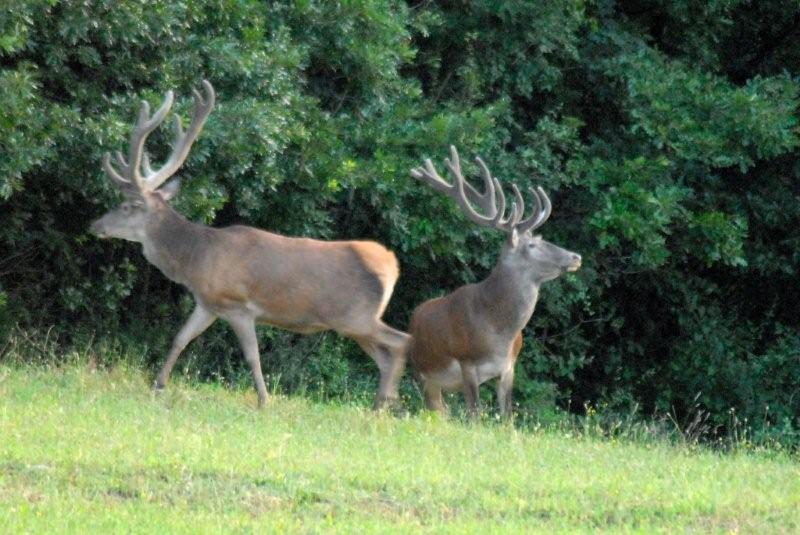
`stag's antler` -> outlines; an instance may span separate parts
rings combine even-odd
[[[521,220],[525,210],[524,200],[516,184],[511,184],[515,196],[509,216],[505,218],[506,198],[499,180],[492,176],[487,166],[480,157],[476,157],[476,162],[480,168],[486,190],[482,194],[466,181],[462,174],[459,157],[455,146],[450,147],[451,159],[445,159],[445,163],[453,178],[453,183],[449,184],[437,173],[430,159],[425,160],[425,167],[411,169],[412,176],[428,184],[456,201],[468,219],[480,225],[489,227],[511,233],[515,228],[520,233],[534,229],[542,225],[551,213],[551,202],[542,188],[531,189],[535,204],[534,213],[525,220]],[[477,204],[486,215],[481,215],[472,207],[471,203]]]
[[[116,167],[112,164],[110,152],[103,155],[103,168],[110,178],[126,193],[142,193],[155,190],[177,171],[185,160],[193,143],[199,134],[215,103],[215,93],[213,87],[207,80],[203,80],[204,98],[197,90],[193,90],[194,102],[194,110],[189,129],[184,133],[180,117],[175,115],[174,125],[175,135],[172,153],[160,169],[155,171],[151,168],[149,157],[144,149],[146,139],[165,119],[172,105],[174,98],[172,90],[166,93],[162,104],[154,114],[150,117],[150,106],[146,101],[142,101],[138,119],[131,135],[127,161],[120,151],[115,152]]]

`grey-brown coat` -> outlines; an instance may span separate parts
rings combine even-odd
[[[188,132],[184,134],[178,119],[173,153],[161,170],[153,171],[143,148],[145,139],[165,118],[172,101],[172,93],[168,93],[161,107],[151,118],[147,104],[143,103],[139,119],[132,133],[128,159],[117,153],[115,169],[108,154],[103,163],[106,172],[125,194],[125,202],[92,224],[91,231],[100,238],[114,237],[142,243],[144,256],[170,279],[187,287],[195,297],[196,305],[190,317],[176,336],[166,360],[154,383],[157,389],[164,388],[177,358],[189,342],[201,334],[218,318],[227,319],[236,333],[254,377],[260,407],[267,397],[255,332],[256,323],[268,324],[301,333],[333,330],[356,341],[376,362],[380,371],[380,384],[374,405],[379,408],[397,397],[397,383],[404,368],[404,348],[409,335],[390,327],[381,320],[399,274],[398,262],[394,254],[378,243],[367,241],[323,241],[306,238],[288,237],[246,226],[234,226],[218,229],[190,222],[169,206],[168,202],[178,191],[178,181],[165,182],[180,166],[213,106],[215,96],[210,84],[204,81],[205,98],[195,91],[195,112]]]

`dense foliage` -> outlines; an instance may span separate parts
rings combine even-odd
[[[747,417],[762,436],[790,437],[800,426],[800,334],[798,317],[800,253],[800,1],[726,0],[699,2],[657,0],[490,1],[404,2],[381,0],[270,3],[257,0],[25,0],[4,8],[0,16],[0,323],[4,339],[52,331],[61,345],[120,344],[141,348],[150,362],[159,360],[190,305],[186,292],[165,280],[130,243],[92,240],[86,232],[88,222],[119,200],[98,164],[104,151],[123,147],[140,98],[155,103],[166,89],[176,89],[181,114],[189,110],[188,92],[205,76],[217,87],[219,103],[181,172],[185,185],[176,207],[191,219],[217,225],[242,222],[288,234],[333,238],[374,238],[398,252],[403,270],[387,319],[402,329],[414,304],[486,275],[502,237],[468,224],[450,202],[409,178],[408,170],[426,156],[440,162],[449,144],[458,145],[464,157],[480,153],[502,180],[544,185],[556,205],[544,236],[584,255],[583,269],[546,287],[527,333],[517,381],[517,398],[524,407],[555,382],[563,405],[609,403],[614,409],[671,412],[678,421],[706,413],[710,428]],[[261,335],[266,371],[290,388],[310,382],[335,391],[374,376],[374,369],[354,345],[330,335],[305,338],[265,328]],[[196,343],[185,361],[206,373],[231,374],[242,368],[237,348],[220,325]],[[169,147],[166,133],[152,139],[162,156]]]

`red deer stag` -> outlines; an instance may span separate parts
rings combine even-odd
[[[166,118],[173,100],[172,92],[167,93],[160,108],[151,117],[148,103],[142,103],[138,119],[131,135],[127,158],[118,151],[113,164],[109,153],[104,154],[103,167],[108,176],[124,193],[124,203],[91,224],[91,232],[101,238],[119,238],[142,243],[144,256],[170,279],[187,287],[195,297],[196,305],[190,317],[175,337],[169,354],[155,381],[154,388],[163,389],[182,350],[218,318],[226,319],[235,331],[254,378],[260,408],[268,397],[262,372],[255,328],[256,323],[268,324],[300,333],[333,330],[356,341],[376,362],[380,371],[380,382],[374,406],[380,408],[397,397],[397,384],[405,363],[404,349],[408,335],[385,324],[381,318],[399,274],[398,263],[394,254],[378,243],[367,241],[326,241],[284,236],[245,226],[213,228],[190,222],[166,203],[178,192],[179,181],[173,180],[161,187],[181,166],[214,105],[215,93],[209,81],[203,81],[204,95],[194,90],[194,113],[188,130],[184,133],[179,116],[175,116],[175,139],[172,153],[160,169],[153,170],[144,147],[145,140]]]
[[[525,206],[517,185],[511,184],[515,198],[510,214],[506,217],[506,200],[501,185],[480,158],[476,158],[486,188],[482,194],[463,178],[457,150],[451,146],[451,159],[444,160],[454,182],[449,184],[438,175],[430,160],[425,160],[425,167],[412,169],[411,175],[455,200],[469,220],[477,224],[506,232],[508,237],[496,265],[488,277],[479,283],[462,286],[449,295],[424,302],[414,310],[410,324],[408,354],[423,387],[426,405],[431,410],[445,410],[441,392],[462,389],[471,417],[479,411],[479,385],[497,376],[497,399],[500,413],[506,417],[511,413],[514,366],[522,344],[522,330],[532,316],[541,284],[554,279],[566,271],[576,271],[581,265],[581,256],[561,248],[531,233],[548,219],[552,204],[541,187],[532,191],[535,207],[533,214],[522,221]],[[476,204],[484,214],[479,213],[472,207]]]

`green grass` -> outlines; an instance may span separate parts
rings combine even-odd
[[[150,394],[143,373],[123,368],[97,373],[75,366],[58,369],[0,366],[0,533],[35,532],[314,532],[545,532],[713,532],[790,533],[800,531],[800,460],[787,454],[720,453],[657,442],[609,441],[556,430],[520,431],[506,424],[452,422],[426,414],[400,418],[355,407],[319,404],[300,398],[274,397],[264,411],[255,411],[253,393],[211,385],[191,386],[178,382],[162,395]]]

